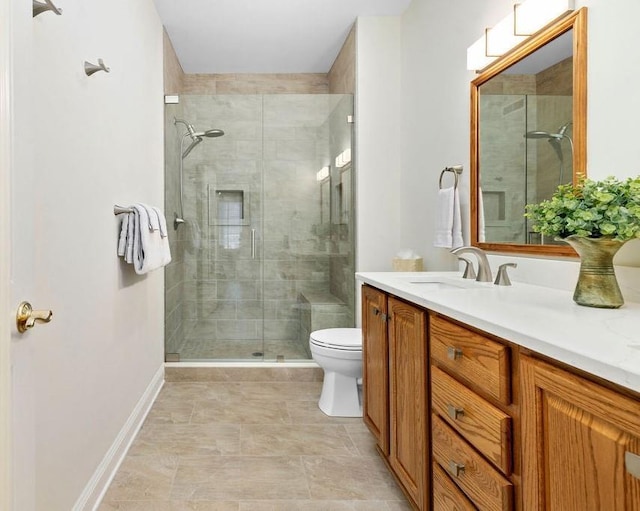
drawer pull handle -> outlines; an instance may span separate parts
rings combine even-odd
[[[625,454],[625,464],[627,472],[634,477],[640,479],[640,455],[635,454],[627,451]]]
[[[450,418],[454,420],[458,420],[463,417],[465,413],[463,408],[456,407],[452,404],[448,404],[447,407],[448,414]]]
[[[465,465],[463,464],[457,463],[453,461],[449,461],[449,471],[451,475],[457,478],[464,474],[465,469]]]
[[[463,354],[462,350],[458,348],[452,347],[448,347],[447,350],[447,356],[449,359],[454,361],[462,358]]]

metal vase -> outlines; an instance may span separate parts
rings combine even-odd
[[[613,264],[613,259],[615,255],[625,242],[606,237],[591,238],[572,235],[562,239],[577,252],[580,257],[581,263],[577,284],[574,292],[573,299],[579,305],[602,308],[618,308],[625,303],[617,281]]]

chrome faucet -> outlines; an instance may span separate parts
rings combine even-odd
[[[463,246],[451,250],[451,253],[455,255],[469,253],[473,254],[476,256],[478,263],[478,268],[476,281],[481,282],[491,282],[493,281],[491,268],[485,252],[481,249],[473,246]]]

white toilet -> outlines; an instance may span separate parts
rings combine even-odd
[[[361,397],[358,384],[362,376],[362,331],[358,328],[331,328],[311,332],[309,343],[312,357],[324,370],[324,378],[321,396],[319,402],[319,408],[326,414],[330,416],[349,417],[362,417],[362,411]]]

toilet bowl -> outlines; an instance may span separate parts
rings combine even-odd
[[[318,406],[326,415],[345,417],[362,417],[361,397],[358,383],[362,375],[362,331],[358,328],[331,328],[315,331],[310,334],[309,344],[312,356],[315,361],[324,371],[324,377],[322,391]]]

